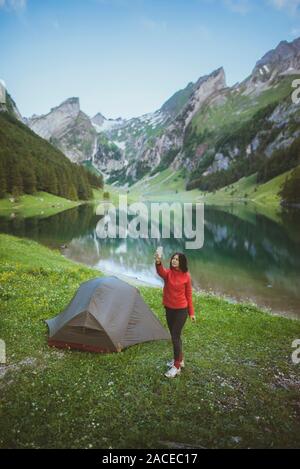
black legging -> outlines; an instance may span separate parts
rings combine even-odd
[[[182,360],[182,346],[181,333],[184,325],[187,319],[188,313],[188,308],[177,309],[173,309],[165,307],[166,312],[166,316],[168,327],[169,328],[172,340],[174,353],[174,360]]]

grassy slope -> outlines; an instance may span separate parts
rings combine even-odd
[[[168,201],[177,200],[195,200],[196,196],[199,196],[200,192],[198,190],[187,192],[185,189],[185,180],[181,170],[176,172],[170,169],[166,169],[156,176],[148,178],[147,176],[130,187],[130,193],[133,197],[137,198],[141,197],[145,200],[170,200]]]
[[[152,448],[165,447],[164,440],[208,447],[298,447],[300,443],[299,406],[299,367],[291,363],[292,343],[300,334],[300,322],[268,315],[249,305],[233,305],[215,297],[193,294],[198,320],[197,324],[187,323],[183,337],[187,366],[179,378],[169,381],[163,377],[165,362],[171,355],[171,344],[165,340],[131,347],[119,354],[94,354],[71,351],[59,351],[46,346],[47,329],[43,320],[55,316],[66,306],[81,283],[87,279],[99,276],[99,272],[71,262],[35,242],[0,234],[0,314],[1,338],[6,341],[8,365],[12,367],[0,381],[1,393],[0,447],[35,448],[45,447]],[[161,290],[144,287],[140,290],[149,306],[166,325],[161,304]]]
[[[227,187],[221,189],[212,194],[205,195],[205,199],[206,199],[212,202],[231,202],[237,200],[248,200],[260,204],[265,204],[278,207],[280,203],[280,198],[278,194],[286,178],[294,170],[292,170],[278,176],[267,182],[262,184],[256,184],[256,175],[252,175],[241,179],[237,182]]]
[[[44,192],[38,192],[34,195],[24,195],[20,197],[19,202],[10,202],[9,198],[0,199],[0,216],[12,216],[12,214],[19,215],[23,217],[29,217],[38,216],[42,218],[47,217],[76,206],[87,202],[81,201],[73,201]],[[101,203],[103,200],[103,192],[109,192],[109,201],[117,206],[119,202],[119,194],[126,194],[126,191],[106,184],[103,189],[93,189],[93,198],[88,203]],[[128,194],[128,202],[131,203],[137,200],[136,196],[134,197],[130,194]]]
[[[135,202],[140,199],[140,193],[134,192],[136,193],[130,192],[128,194],[126,189],[115,186],[109,185],[110,184],[105,184],[104,191],[108,192],[110,197],[109,196],[109,201],[112,203],[116,206],[118,206],[119,202],[119,195],[127,195],[127,203],[131,203]]]
[[[127,195],[129,204],[140,199],[158,201],[177,201],[195,202],[203,201],[208,204],[215,204],[219,205],[243,201],[251,201],[258,205],[258,211],[275,212],[279,207],[280,198],[276,195],[289,172],[285,173],[264,184],[258,185],[255,182],[255,175],[242,179],[228,188],[224,188],[213,193],[205,194],[198,190],[189,191],[185,191],[184,186],[184,178],[181,171],[175,172],[168,169],[151,179],[145,178],[131,187]],[[20,201],[12,203],[7,199],[0,199],[0,215],[9,215],[12,213],[20,214],[25,217],[34,216],[49,216],[77,205],[81,203],[72,201],[44,192],[38,192],[35,196],[31,195],[25,195],[20,197]],[[118,206],[119,198],[119,194],[126,194],[126,191],[114,186],[105,185],[104,190],[99,190],[93,189],[93,198],[90,202],[101,202],[103,199],[103,192],[107,191],[110,195],[109,201]],[[270,207],[266,211],[266,205]],[[249,195],[245,198],[245,194]]]
[[[281,210],[279,192],[286,178],[293,170],[287,172],[263,184],[256,184],[256,175],[248,176],[229,186],[221,189],[213,193],[205,193],[198,190],[185,191],[184,186],[184,179],[181,171],[175,172],[169,169],[167,169],[151,180],[145,178],[130,188],[130,193],[132,197],[137,198],[141,197],[145,200],[158,201],[166,201],[171,202],[175,201],[188,202],[203,202],[208,205],[227,206],[231,204],[239,205],[243,204],[247,204],[247,212],[260,213],[278,222],[281,222],[280,212]],[[239,207],[239,214],[241,212]]]
[[[237,126],[248,121],[260,109],[277,100],[282,100],[289,96],[292,88],[291,83],[295,77],[290,76],[281,80],[278,85],[264,92],[255,99],[240,94],[230,95],[224,105],[201,109],[194,117],[192,121],[192,127],[200,134],[206,130],[213,131],[215,136],[222,134],[225,130],[229,132]],[[144,198],[155,200],[174,200],[174,197],[183,201],[196,201],[199,196],[203,197],[203,192],[196,190],[185,192],[184,178],[180,178],[182,171],[174,172],[172,177],[172,169],[167,169],[155,178],[150,180],[146,177],[130,188],[130,192],[137,198],[141,193]],[[247,178],[243,178],[232,186],[237,190],[235,195],[231,197],[226,193],[225,188],[216,192],[215,194],[208,194],[204,199],[206,203],[216,203],[233,202],[244,198],[245,190],[249,191],[248,196],[254,202],[261,205],[268,205],[279,208],[279,198],[276,196],[280,185],[286,176],[284,175],[269,182],[265,185],[257,186],[257,191],[254,195],[256,185],[253,180],[253,176]]]
[[[196,201],[200,199],[204,199],[209,203],[233,202],[247,199],[254,202],[279,206],[280,200],[277,194],[281,186],[291,171],[289,171],[263,184],[256,184],[256,175],[245,177],[241,179],[237,182],[227,187],[221,189],[213,193],[205,193],[198,190],[185,191],[184,178],[181,171],[174,172],[169,169],[167,169],[154,178],[149,180],[145,178],[130,188],[130,192],[134,195],[143,195],[144,198],[156,198],[161,196],[165,198],[169,196],[172,199],[177,198],[181,200],[182,197],[191,200]]]
[[[259,95],[258,97],[254,98],[237,93],[237,94],[230,95],[224,105],[206,109],[202,109],[193,117],[192,125],[200,134],[206,129],[213,131],[217,134],[225,129],[229,131],[252,118],[257,111],[274,102],[277,100],[282,100],[291,94],[292,87],[291,84],[295,77],[296,76],[288,76],[281,80],[276,86],[269,89]]]
[[[247,205],[248,210],[262,214],[275,221],[281,223],[282,221],[280,214],[281,212],[281,208],[280,203],[281,199],[278,194],[285,180],[293,170],[284,173],[263,184],[256,184],[256,175],[249,176],[241,179],[237,182],[226,188],[221,189],[214,194],[200,196],[199,200],[203,200],[206,204],[227,205],[238,202],[242,202]]]
[[[38,216],[46,217],[55,214],[72,207],[79,205],[81,202],[72,201],[46,192],[38,192],[34,195],[25,195],[21,196],[18,202],[10,202],[9,198],[0,199],[0,215],[11,215],[12,213],[19,214],[25,217]]]
[[[76,206],[86,202],[82,201],[73,201],[45,192],[38,192],[34,195],[25,195],[21,196],[18,202],[10,202],[9,198],[0,199],[0,216],[12,216],[12,214],[19,215],[26,217],[40,216],[42,218],[47,217]],[[93,189],[93,198],[89,202],[93,203],[98,202],[103,200],[103,190],[99,189]]]

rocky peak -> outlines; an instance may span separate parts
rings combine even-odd
[[[287,62],[300,55],[300,38],[298,38],[293,41],[289,43],[285,40],[280,42],[276,48],[266,53],[256,64],[255,68],[270,64],[274,64],[282,62]]]
[[[15,102],[10,95],[6,89],[4,82],[0,79],[0,112],[7,112],[12,115],[16,118],[21,121],[23,121],[21,114],[18,109]]]
[[[94,117],[90,119],[91,122],[94,127],[98,133],[101,132],[105,132],[108,136],[110,132],[117,129],[122,127],[126,121],[120,117],[116,118],[118,119],[105,118],[99,111]]]
[[[103,124],[106,119],[99,111],[91,120],[92,122],[93,123],[100,126]]]
[[[219,67],[219,68],[215,70],[211,73],[202,77],[199,78],[195,85],[195,89],[199,88],[202,84],[210,80],[216,79],[216,78],[221,81],[223,89],[225,86],[226,88],[225,72],[223,67]]]
[[[63,114],[68,115],[71,117],[77,116],[79,114],[80,110],[80,105],[79,98],[77,97],[71,97],[62,102],[59,106],[52,108],[51,107],[50,113],[56,112],[65,113]]]
[[[180,114],[179,117],[185,121],[184,127],[186,127],[204,103],[209,97],[214,95],[218,92],[226,88],[225,72],[223,66],[214,71],[210,74],[199,78],[194,87],[194,90],[191,96],[186,105]]]
[[[49,140],[52,136],[57,136],[64,133],[69,126],[76,120],[81,113],[80,108],[79,98],[75,97],[71,97],[62,102],[59,106],[52,108],[49,113],[44,115],[38,116],[33,116],[26,120],[27,125],[34,131],[39,135],[44,138]]]
[[[159,111],[160,112],[166,115],[174,118],[182,109],[192,94],[193,93],[195,84],[191,81],[185,88],[178,91],[171,96],[162,106]]]
[[[244,95],[258,95],[272,86],[274,82],[279,76],[294,73],[294,74],[299,73],[300,67],[300,37],[291,42],[281,41],[276,48],[269,51],[257,62],[251,74],[242,84],[245,86]]]
[[[300,67],[300,37],[289,43],[285,40],[280,42],[276,48],[266,53],[256,64],[251,77],[257,80],[255,81],[264,81],[273,80],[277,75],[299,71]]]

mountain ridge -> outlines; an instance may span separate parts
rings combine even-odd
[[[267,52],[256,62],[250,75],[242,81],[227,87],[224,68],[222,66],[199,78],[195,83],[189,82],[186,87],[174,93],[157,111],[128,119],[108,119],[99,112],[91,118],[81,111],[79,99],[75,97],[69,98],[42,116],[34,116],[25,121],[30,128],[48,140],[67,155],[73,161],[79,163],[89,161],[104,174],[108,181],[127,186],[147,175],[154,174],[170,166],[176,172],[179,168],[185,171],[187,188],[200,186],[215,174],[224,171],[233,171],[235,166],[242,167],[248,165],[247,171],[257,171],[257,159],[270,159],[273,153],[292,144],[298,136],[299,130],[298,105],[289,101],[292,79],[300,71],[300,37],[292,41],[282,41],[273,49]],[[238,131],[244,135],[244,142],[240,137]],[[257,120],[261,123],[258,129]]]

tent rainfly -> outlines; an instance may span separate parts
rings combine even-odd
[[[169,334],[141,297],[138,289],[114,276],[91,279],[81,285],[64,311],[52,319],[46,320],[49,330],[48,345],[60,348],[71,348],[96,352],[119,352],[125,348],[138,343],[157,340],[165,340],[170,338]]]

